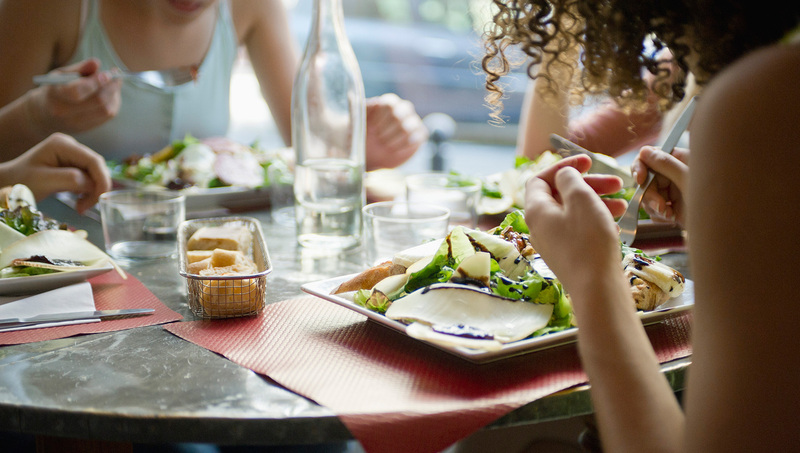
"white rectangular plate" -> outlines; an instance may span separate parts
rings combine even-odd
[[[505,344],[499,351],[487,351],[475,350],[462,347],[453,347],[427,343],[437,348],[475,363],[485,363],[504,358],[533,352],[571,343],[577,341],[577,327],[566,330]],[[374,321],[405,334],[406,325],[360,306],[347,299],[330,293],[343,282],[348,280],[358,274],[353,274],[309,283],[302,285],[302,290],[306,292],[342,306],[364,315]],[[653,311],[639,312],[640,317],[645,325],[656,323],[689,310],[693,305],[694,301],[693,282],[686,279],[685,291],[682,295],[666,302]]]
[[[29,276],[4,278],[0,278],[0,295],[4,296],[13,295],[22,295],[42,292],[68,285],[81,282],[90,278],[113,270],[111,263],[104,266],[95,268]]]

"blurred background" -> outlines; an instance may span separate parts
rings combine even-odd
[[[505,79],[507,96],[503,113],[505,124],[497,126],[489,123],[489,109],[485,104],[484,76],[480,67],[480,59],[483,54],[481,37],[486,23],[491,20],[490,0],[342,0],[345,17],[345,28],[359,62],[367,97],[393,92],[414,103],[417,112],[436,133],[430,142],[398,170],[409,173],[429,170],[436,166],[443,170],[481,176],[514,167],[514,150],[521,106],[527,81],[523,67]],[[265,146],[283,146],[245,55],[241,54],[238,61],[232,85],[231,137],[246,143],[258,140]],[[284,0],[290,15],[292,31],[298,51],[302,53],[310,25],[313,0]]]

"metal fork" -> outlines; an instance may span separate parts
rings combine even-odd
[[[639,213],[640,205],[644,194],[654,178],[654,173],[649,172],[644,184],[638,187],[629,203],[625,212],[617,223],[620,231],[620,238],[623,244],[630,246],[635,239],[638,227]],[[661,150],[670,154],[679,141],[681,136],[688,126],[696,105],[697,98],[693,97],[689,102],[672,128],[661,146]]]
[[[162,70],[153,70],[136,72],[124,71],[118,71],[111,76],[114,78],[121,78],[138,80],[155,87],[162,88],[181,85],[197,79],[198,70],[198,66],[183,66]],[[83,77],[81,74],[73,72],[61,73],[53,73],[34,76],[32,81],[37,85],[54,85],[68,83]]]

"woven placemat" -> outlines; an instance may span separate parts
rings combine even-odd
[[[185,339],[224,356],[240,365],[267,376],[289,389],[334,411],[367,451],[394,452],[437,452],[519,407],[544,396],[587,382],[574,345],[562,346],[480,365],[469,362],[408,337],[347,309],[314,297],[301,297],[270,305],[257,317],[223,320],[172,323],[164,328]],[[690,355],[689,334],[690,314],[647,327],[648,333],[661,363]]]

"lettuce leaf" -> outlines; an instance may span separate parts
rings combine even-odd
[[[515,210],[507,215],[495,231],[497,234],[504,229],[509,226],[516,232],[525,234],[529,234],[529,230],[524,217],[524,211],[520,210]]]

